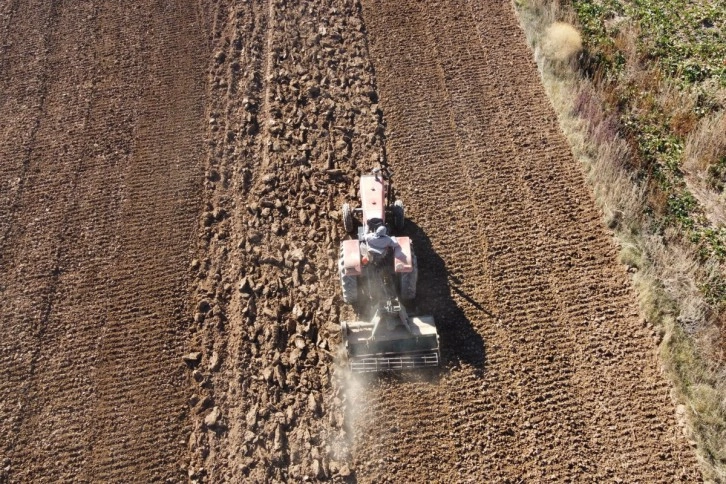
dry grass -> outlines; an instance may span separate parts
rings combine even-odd
[[[687,138],[685,148],[684,166],[689,170],[698,171],[706,170],[710,166],[716,164],[721,158],[726,157],[726,111],[720,111],[704,118],[699,122],[696,128]]]
[[[592,81],[580,78],[574,70],[563,68],[562,58],[552,54],[554,21],[564,19],[573,22],[573,13],[559,10],[559,3],[548,0],[515,0],[516,7],[542,76],[543,82],[576,158],[581,160],[607,225],[612,229],[621,248],[620,260],[633,269],[633,284],[637,292],[642,313],[662,339],[659,349],[662,364],[673,383],[679,418],[686,426],[688,436],[697,446],[697,455],[702,465],[704,480],[726,483],[726,371],[713,312],[699,286],[719,271],[718,263],[700,261],[693,247],[675,229],[659,232],[657,221],[645,211],[653,191],[638,181],[630,168],[638,165],[630,144],[619,135],[619,118],[602,108],[613,91],[606,92],[597,78]],[[647,93],[638,100],[637,110],[656,109],[670,113],[673,128],[683,134],[690,133],[685,152],[695,161],[714,160],[726,142],[723,116],[698,124],[687,114],[696,99],[689,93],[676,89],[658,76],[654,76],[637,56],[636,44],[637,30],[621,17],[617,41],[627,57],[622,82]]]
[[[695,108],[697,100],[697,95],[690,89],[681,89],[672,82],[662,81],[656,100],[661,111],[668,114],[671,131],[680,137],[685,137],[692,133],[698,123],[698,119],[695,113]]]
[[[691,191],[703,207],[710,222],[716,226],[726,227],[726,200],[724,194],[724,189],[726,174],[726,111],[721,111],[703,118],[690,133],[686,139],[683,164],[686,181]]]
[[[545,39],[543,43],[543,50],[546,56],[550,59],[558,61],[568,61],[582,51],[582,39],[580,33],[570,24],[563,22],[555,22],[547,28],[545,35]]]
[[[637,50],[637,40],[640,33],[638,28],[626,17],[615,17],[610,23],[609,28],[617,28],[617,35],[614,40],[614,44],[615,48],[622,52],[626,60],[626,69],[633,71],[640,71],[644,68]]]

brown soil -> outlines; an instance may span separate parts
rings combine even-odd
[[[319,480],[387,482],[590,480],[666,481],[699,479],[694,457],[677,424],[668,386],[658,368],[652,331],[638,316],[634,296],[579,169],[562,136],[509,3],[398,2],[327,0],[320,2],[234,2],[222,0],[192,6],[159,2],[66,4],[13,2],[0,5],[0,285],[6,308],[0,351],[0,481],[166,481],[249,482]],[[338,359],[338,319],[352,314],[341,303],[336,276],[337,251],[342,235],[338,210],[343,200],[355,201],[356,174],[387,160],[405,202],[421,270],[420,309],[437,317],[445,362],[441,371],[362,378],[347,376]]]
[[[187,344],[186,303],[189,294],[188,259],[196,245],[195,228],[198,218],[204,122],[204,33],[193,7],[166,8],[154,1],[129,7],[120,2],[14,2],[2,4],[0,75],[0,286],[5,309],[0,347],[0,459],[0,481],[22,482],[125,481],[176,480],[184,455],[186,375],[179,358]]]

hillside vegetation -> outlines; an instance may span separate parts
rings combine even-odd
[[[658,342],[663,365],[672,379],[680,417],[702,463],[705,480],[726,480],[726,362],[725,349],[726,281],[723,270],[726,257],[726,218],[724,210],[726,175],[726,43],[724,36],[726,9],[725,1],[645,0],[609,0],[560,2],[545,0],[515,0],[515,6],[535,56],[548,93],[575,154],[582,162],[608,226],[612,229],[621,248],[621,260],[629,266],[644,315]],[[582,35],[576,41],[567,24]]]

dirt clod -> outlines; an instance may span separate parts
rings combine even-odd
[[[216,352],[212,352],[212,353],[209,359],[208,367],[210,371],[214,372],[219,370],[221,364],[221,360],[219,354]]]
[[[192,352],[183,356],[182,358],[185,363],[190,366],[195,366],[199,364],[201,360],[202,356],[202,352]]]
[[[204,417],[204,423],[207,427],[211,428],[217,425],[221,416],[221,410],[216,406]]]

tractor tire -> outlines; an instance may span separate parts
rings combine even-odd
[[[351,276],[341,275],[342,296],[344,303],[352,305],[356,303],[358,299],[358,280],[357,276]]]
[[[405,212],[403,202],[400,200],[396,200],[392,209],[392,212],[394,220],[394,227],[399,234],[404,228],[405,222]]]
[[[399,277],[400,285],[400,296],[403,301],[409,302],[415,300],[417,292],[417,281],[418,275],[417,260],[416,256],[412,254],[413,266],[413,271],[406,273],[400,273]]]
[[[349,234],[353,234],[355,230],[353,215],[353,213],[348,203],[344,203],[342,207],[342,219],[343,225],[345,232]]]
[[[339,272],[341,283],[343,301],[347,304],[355,304],[358,299],[358,280],[357,276],[351,275],[345,275],[344,268],[344,260],[343,243],[341,246],[339,261]]]

